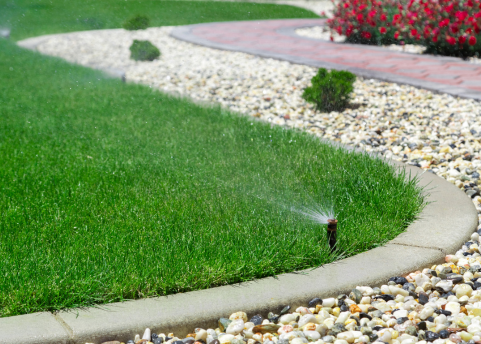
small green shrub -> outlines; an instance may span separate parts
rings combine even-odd
[[[325,68],[320,68],[317,74],[311,80],[312,86],[306,88],[303,93],[302,97],[307,101],[316,105],[316,110],[324,112],[337,111],[341,111],[345,109],[349,103],[351,94],[353,90],[353,84],[356,79],[355,75],[347,71],[341,71],[333,70],[329,72]]]
[[[140,15],[136,15],[136,16],[124,22],[123,27],[124,29],[129,30],[143,30],[148,28],[149,26],[149,18],[146,16]]]
[[[156,59],[160,56],[160,50],[149,41],[145,41],[135,40],[134,41],[130,48],[131,55],[131,59],[138,61],[152,61]]]

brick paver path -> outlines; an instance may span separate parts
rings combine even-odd
[[[336,43],[328,41],[298,36],[294,33],[296,28],[325,24],[325,19],[295,19],[287,20],[246,21],[201,24],[179,27],[173,30],[172,37],[198,44],[220,49],[244,52],[269,57],[320,67],[350,70],[354,73],[361,76],[417,86],[435,91],[481,100],[481,65],[467,62],[455,58],[420,55],[391,51],[385,48],[359,45]]]

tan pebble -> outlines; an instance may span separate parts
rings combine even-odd
[[[351,313],[355,313],[362,312],[362,310],[355,304],[353,304],[349,306]]]
[[[247,314],[245,312],[239,311],[240,312],[236,312],[230,315],[229,320],[236,320],[240,319],[246,322],[248,321]]]
[[[442,147],[439,151],[439,153],[448,153],[450,151],[450,147],[446,146],[444,147]]]
[[[262,338],[263,342],[268,341],[272,341],[272,340],[274,337],[274,335],[270,333],[265,333],[267,334],[264,334]]]
[[[309,331],[315,331],[317,327],[317,324],[311,323],[309,323],[304,326],[304,330]]]
[[[293,331],[293,327],[290,325],[285,325],[281,327],[277,330],[278,335],[279,334],[287,333]],[[314,327],[315,329],[315,326]]]
[[[458,262],[459,258],[454,255],[448,255],[445,257],[445,261],[448,263],[454,263],[454,264]]]
[[[207,337],[208,334],[206,330],[202,329],[196,333],[194,337],[196,341],[201,340],[206,341]]]

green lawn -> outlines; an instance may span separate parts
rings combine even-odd
[[[412,180],[409,184],[388,165],[365,155],[344,152],[322,144],[313,136],[255,121],[216,107],[204,107],[160,93],[147,87],[105,78],[101,73],[18,48],[12,42],[0,40],[0,229],[0,317],[46,310],[54,310],[200,289],[317,266],[336,260],[336,256],[329,254],[325,227],[312,223],[290,208],[332,204],[339,222],[339,251],[351,255],[378,246],[400,234],[421,210],[423,198]],[[37,17],[37,24],[26,25],[13,34],[16,38],[63,29]]]
[[[0,27],[4,26],[12,29],[12,38],[16,40],[45,34],[87,30],[117,28],[121,27],[123,22],[137,14],[147,15],[151,20],[151,26],[183,25],[206,22],[242,20],[297,18],[315,18],[319,16],[310,11],[296,7],[283,5],[229,2],[184,1],[134,0],[7,0],[0,0]]]

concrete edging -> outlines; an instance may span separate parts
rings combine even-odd
[[[393,161],[400,169],[405,167],[408,175],[417,176],[421,187],[425,187],[429,194],[427,198],[428,204],[420,214],[420,218],[409,226],[405,232],[383,246],[318,268],[280,275],[244,283],[161,297],[103,305],[97,308],[63,311],[55,314],[43,312],[0,319],[0,344],[15,343],[45,344],[99,343],[110,340],[129,340],[149,326],[154,332],[174,332],[180,336],[190,332],[196,327],[214,327],[218,318],[225,317],[238,310],[243,310],[250,316],[259,313],[266,315],[268,311],[279,311],[286,303],[294,307],[304,305],[314,297],[324,298],[348,291],[360,285],[376,286],[386,282],[389,277],[403,274],[444,261],[445,254],[457,250],[477,228],[478,222],[477,212],[470,198],[452,184],[437,176],[412,166]]]

